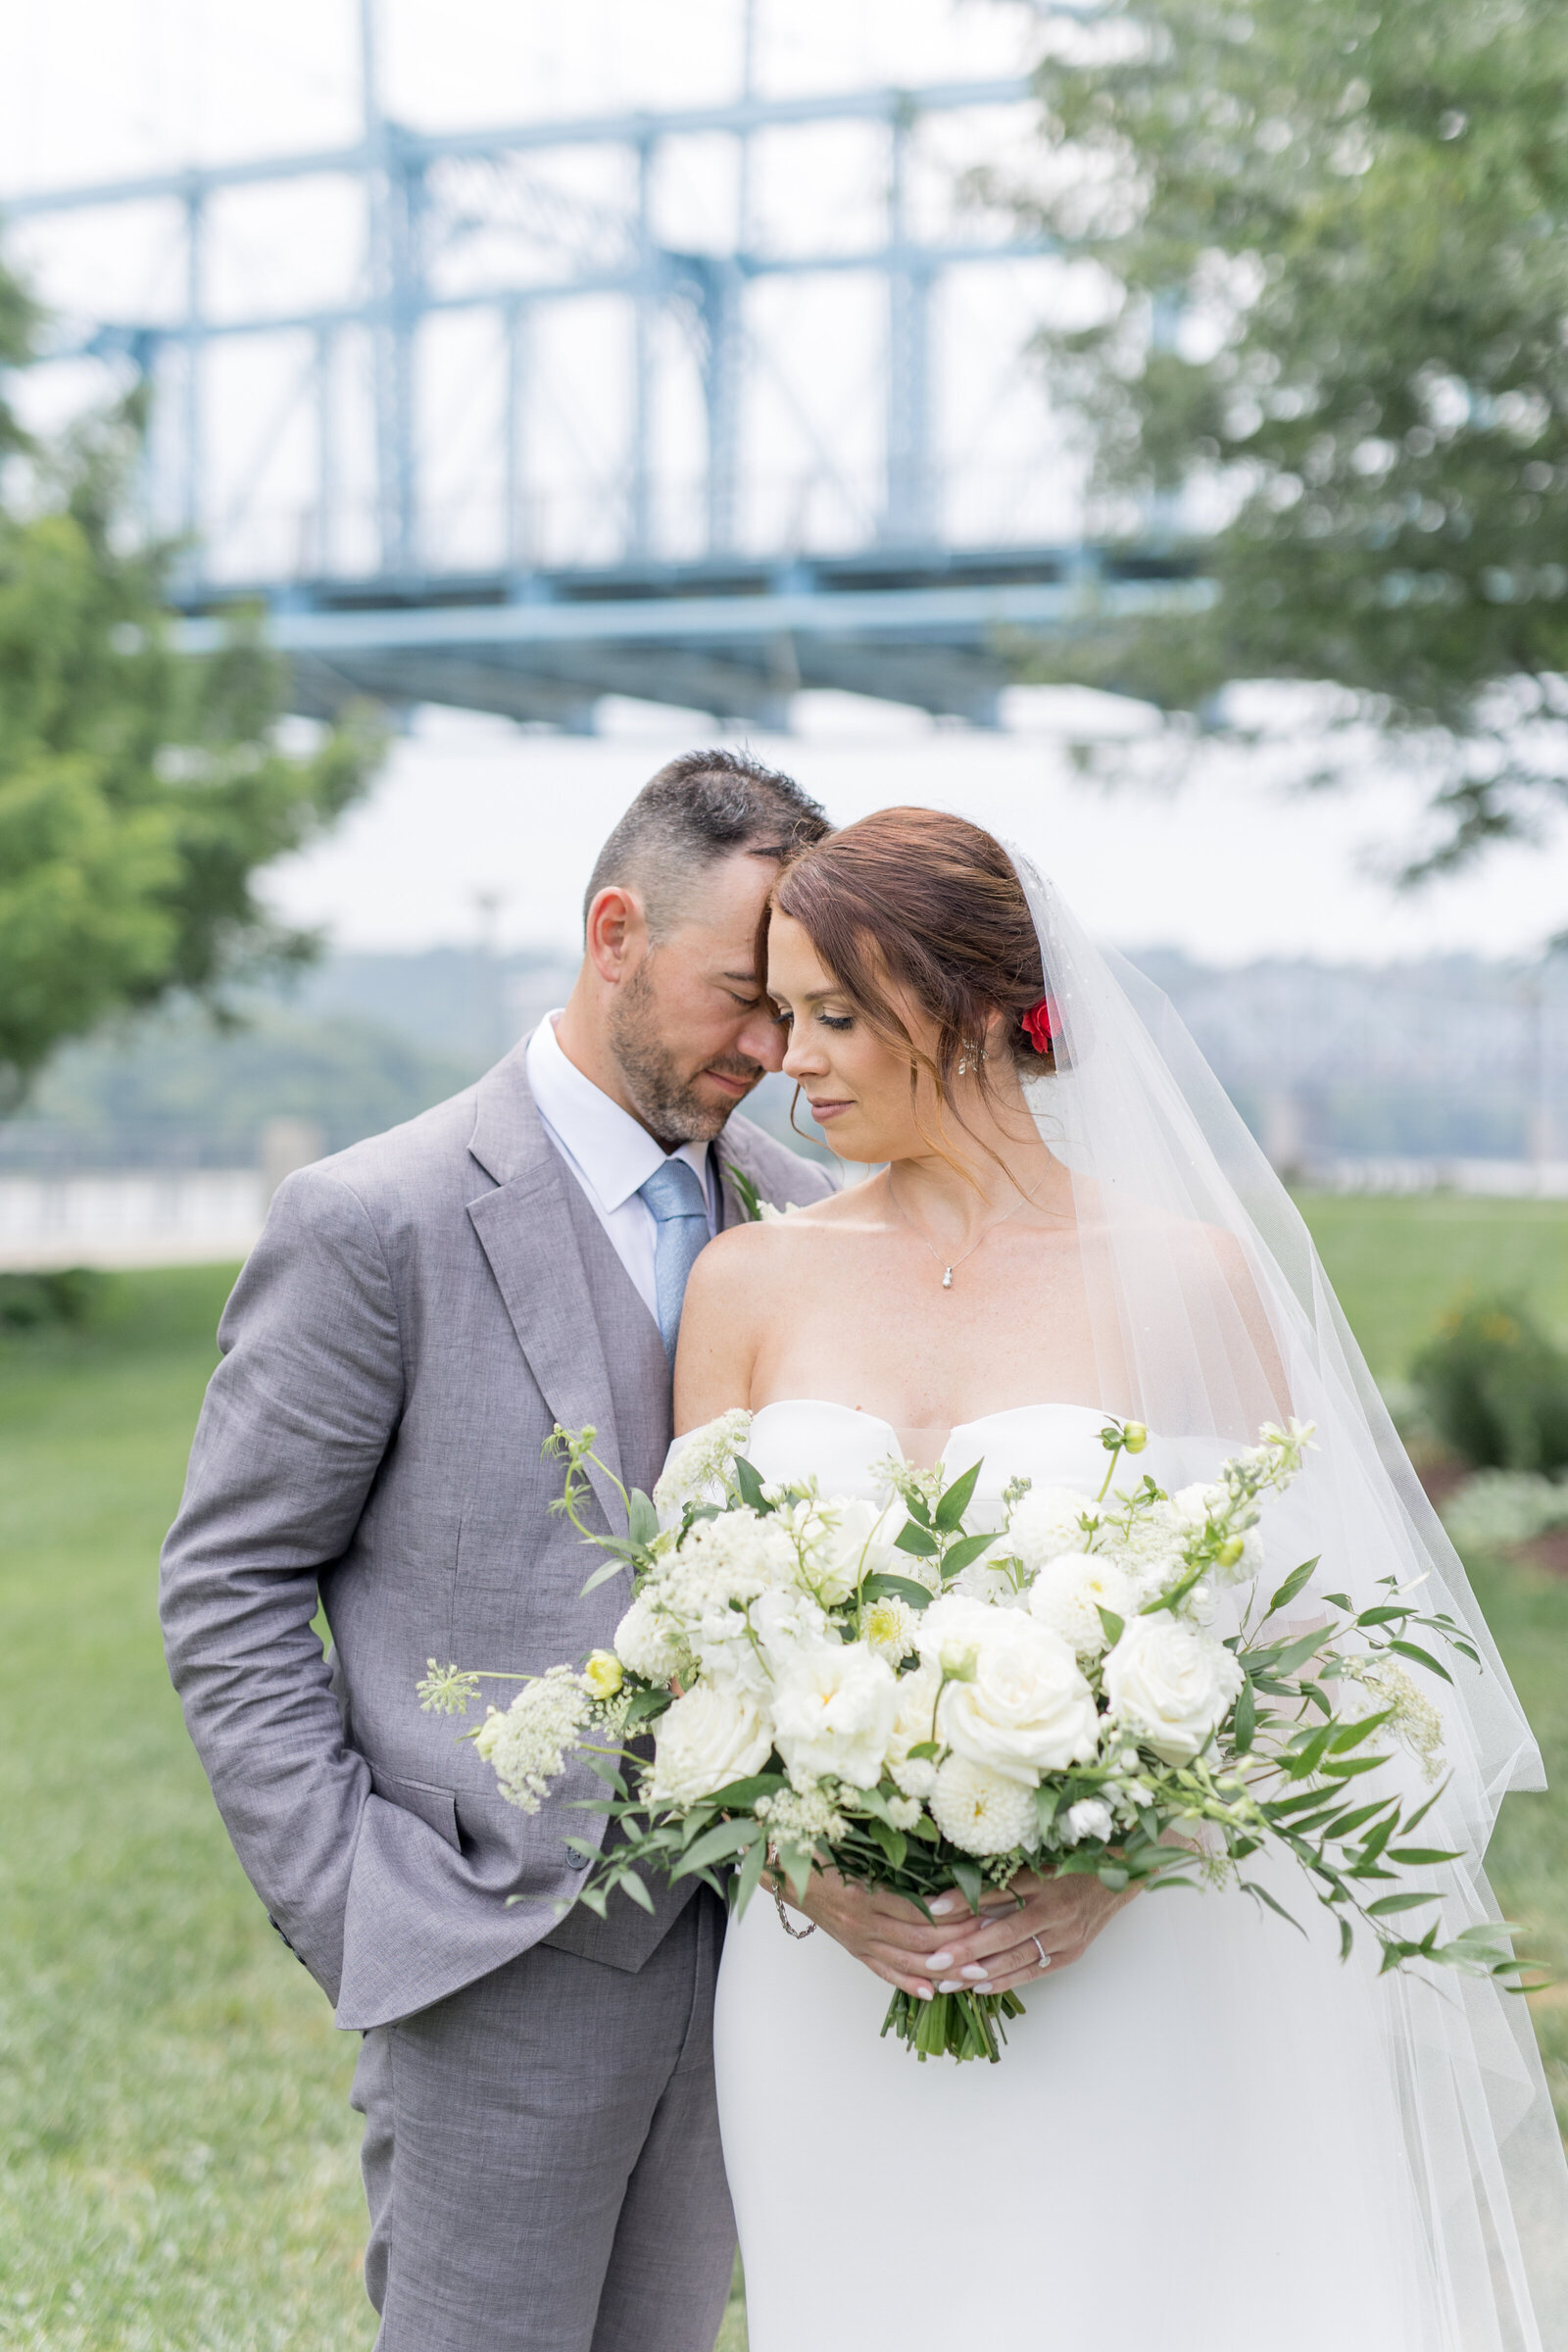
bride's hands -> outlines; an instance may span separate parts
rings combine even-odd
[[[1042,1879],[1028,1872],[1018,1874],[1006,1893],[988,1892],[976,1917],[956,1890],[932,1902],[935,1926],[905,1898],[848,1882],[834,1872],[813,1871],[799,1908],[884,1981],[919,1999],[941,1990],[1008,1991],[1079,1958],[1115,1912],[1131,1899],[1131,1891],[1113,1892],[1089,1876]]]

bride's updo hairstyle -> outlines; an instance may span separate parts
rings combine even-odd
[[[758,968],[764,971],[768,921],[773,908],[800,922],[820,960],[875,1032],[911,1057],[911,1089],[923,1069],[947,1109],[959,1116],[954,1084],[960,1059],[975,1067],[982,1088],[991,1088],[998,1053],[1008,1054],[1023,1077],[1054,1069],[1054,1051],[1039,1052],[1022,1016],[1039,1006],[1046,993],[1039,942],[1025,894],[1010,859],[995,837],[960,816],[917,807],[889,808],[831,834],[793,860],[782,873],[762,917]],[[892,988],[906,993],[928,1018],[934,1034],[924,1045],[913,1037],[893,1000]],[[1000,1039],[976,1065],[975,1050],[999,1008],[1004,1016]]]

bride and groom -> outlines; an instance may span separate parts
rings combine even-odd
[[[601,853],[587,896],[585,963],[569,1004],[463,1097],[287,1181],[232,1298],[163,1579],[170,1665],[230,1836],[274,1923],[364,2039],[357,2074],[381,2352],[490,2344],[577,2352],[708,2352],[719,2323],[739,2219],[754,2352],[934,2352],[983,2323],[1041,2352],[1236,2352],[1260,2340],[1276,2352],[1541,2352],[1568,2338],[1568,2180],[1524,2011],[1485,1984],[1376,1980],[1230,1891],[1128,1903],[1082,1877],[937,1918],[820,1880],[800,1908],[758,1901],[726,1938],[717,1899],[689,1882],[598,1919],[571,1900],[575,1785],[532,1817],[503,1803],[479,1759],[409,1696],[430,1653],[542,1668],[606,1641],[625,1596],[586,1578],[542,1444],[556,1424],[594,1424],[608,1470],[651,1490],[675,1434],[743,1404],[758,1470],[875,1494],[888,1456],[1095,1489],[1105,1410],[1145,1420],[1160,1485],[1192,1480],[1286,1408],[1317,1423],[1321,1450],[1276,1539],[1359,1600],[1414,1575],[1472,1627],[1483,1663],[1444,1703],[1448,1771],[1433,1840],[1479,1854],[1501,1791],[1539,1784],[1539,1757],[1451,1553],[1419,1494],[1295,1213],[1163,1001],[1092,948],[1028,863],[962,820],[899,808],[835,833],[793,782],[734,753],[675,760],[641,793]],[[1004,2066],[921,2066],[875,2033],[889,1984],[1022,1990]],[[783,1062],[840,1155],[882,1172],[844,1192],[735,1112],[760,1074]],[[1455,1925],[1491,1905],[1475,1866],[1455,1875]],[[619,1496],[596,1465],[607,1529]]]

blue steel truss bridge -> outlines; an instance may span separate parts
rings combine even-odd
[[[289,664],[295,709],[321,717],[359,694],[397,708],[438,702],[582,732],[607,694],[663,702],[760,727],[784,727],[799,690],[840,688],[989,726],[1031,645],[1063,629],[1201,595],[1189,552],[1152,530],[1086,544],[1078,480],[1027,350],[1031,328],[1073,295],[1072,262],[962,197],[963,168],[1029,130],[1029,84],[1001,79],[789,96],[758,94],[748,66],[733,102],[673,111],[423,131],[391,119],[380,104],[374,0],[361,0],[363,128],[352,144],[0,199],[8,226],[104,235],[134,221],[165,257],[147,297],[62,318],[50,358],[135,371],[152,390],[144,499],[153,527],[179,539],[182,638],[194,650],[215,642],[226,604],[258,601]]]

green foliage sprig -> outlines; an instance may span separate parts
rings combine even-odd
[[[1206,727],[1243,731],[1219,691],[1237,679],[1328,681],[1340,690],[1318,777],[1352,772],[1371,727],[1428,792],[1434,823],[1406,866],[1412,876],[1456,865],[1493,840],[1530,831],[1534,810],[1562,795],[1568,629],[1568,17],[1553,0],[1106,0],[1088,23],[1049,18],[1037,80],[1049,165],[1027,184],[985,184],[1098,270],[1107,300],[1093,323],[1047,329],[1039,339],[1054,403],[1074,420],[1093,463],[1097,532],[1171,538],[1180,498],[1205,522],[1186,551],[1214,593],[1205,608],[1114,622],[1086,587],[1079,635],[1051,672],[1137,693]]]

